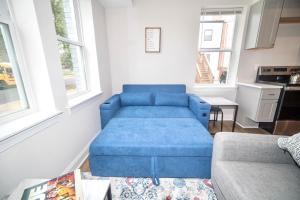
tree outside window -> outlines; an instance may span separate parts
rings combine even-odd
[[[54,16],[54,20],[56,32],[58,40],[58,49],[59,51],[61,64],[63,69],[64,77],[65,84],[68,95],[73,96],[87,90],[86,81],[85,71],[83,63],[83,45],[80,28],[79,17],[79,9],[78,2],[74,0],[51,0],[52,11]]]

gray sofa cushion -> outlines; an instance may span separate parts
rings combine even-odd
[[[213,176],[212,175],[211,180],[213,187],[215,193],[217,197],[217,200],[226,200],[226,199],[223,194],[219,187],[218,186]]]
[[[300,171],[297,166],[289,164],[279,164],[265,163],[249,162],[227,161],[216,161],[215,166],[215,170],[212,178],[215,185],[222,193],[221,200],[225,196],[227,200],[291,200],[300,199]]]
[[[277,142],[278,138],[283,136],[273,135],[264,135],[256,134],[236,133],[224,132],[222,133],[217,133],[214,138],[213,160],[235,161],[256,162],[273,163],[290,164],[294,164],[294,162],[290,155],[278,147]]]
[[[287,150],[292,156],[296,163],[300,166],[300,133],[299,133],[287,138],[279,138],[278,141],[278,146],[282,149]],[[300,197],[299,198],[300,200]]]

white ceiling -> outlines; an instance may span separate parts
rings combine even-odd
[[[128,7],[132,7],[133,3],[133,0],[99,0],[102,5],[106,8],[113,8]]]

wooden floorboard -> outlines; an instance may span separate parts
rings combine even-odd
[[[252,129],[246,128],[248,129],[243,128],[238,125],[236,125],[235,132],[247,133],[262,134],[271,134],[266,131],[262,129],[258,128],[250,128]],[[220,132],[220,124],[218,123],[216,123],[214,127],[213,122],[210,122],[209,125],[209,132],[213,134],[212,135],[217,132]],[[224,121],[223,128],[223,132],[231,132],[232,128],[232,122],[230,121]],[[86,159],[80,168],[82,170],[80,171],[86,172],[90,171],[89,164],[89,163],[88,159]]]
[[[262,134],[270,134],[270,133],[262,129],[258,128],[243,128],[238,125],[236,125],[234,133],[235,132],[247,133]],[[220,127],[220,122],[216,123],[214,127],[214,125],[212,121],[209,124],[209,132],[213,134],[215,134],[217,132],[221,132]],[[224,121],[223,126],[223,132],[231,132],[232,130],[232,121]]]
[[[84,172],[89,172],[90,170],[89,165],[89,161],[90,160],[86,159],[80,168],[81,171]]]

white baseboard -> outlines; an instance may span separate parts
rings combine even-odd
[[[65,174],[69,172],[73,171],[78,168],[80,168],[86,159],[88,158],[89,154],[89,147],[91,143],[96,137],[99,134],[96,134],[88,143],[83,149],[71,162],[64,170],[62,173],[63,174]]]
[[[245,129],[248,128],[248,129],[251,128],[260,128],[257,126],[247,126],[240,124],[242,123],[236,122],[236,124],[237,124],[241,127]]]

